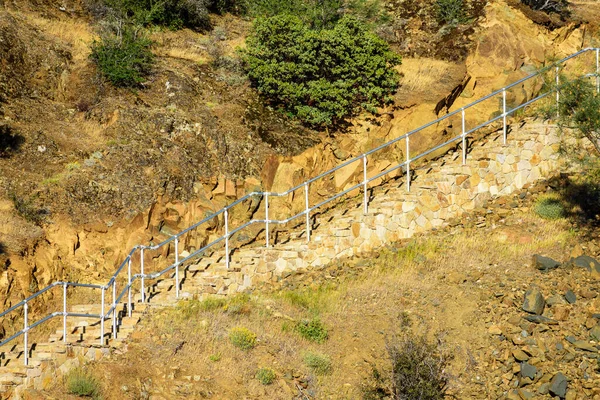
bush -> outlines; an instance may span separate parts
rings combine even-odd
[[[448,378],[444,370],[450,357],[443,353],[434,345],[427,343],[424,338],[408,335],[396,342],[388,345],[388,350],[392,363],[392,394],[394,399],[404,399],[441,400],[445,398]]]
[[[578,134],[587,138],[594,146],[597,152],[600,153],[600,94],[597,93],[595,85],[584,79],[578,79],[562,85],[560,89],[559,113],[560,117],[559,123],[562,128],[567,128],[574,129]]]
[[[400,57],[392,52],[386,42],[369,32],[363,23],[353,17],[344,17],[331,30],[312,31],[297,16],[279,15],[266,19],[260,18],[255,22],[252,33],[247,40],[247,48],[242,51],[242,57],[250,79],[264,97],[307,124],[315,126],[325,126],[334,124],[362,109],[374,112],[377,106],[390,99],[390,95],[398,88],[398,74],[392,67],[400,63]]]
[[[539,216],[545,219],[552,220],[563,218],[566,214],[564,206],[561,201],[557,197],[553,196],[542,196],[536,200],[533,210]]]
[[[261,384],[265,385],[269,385],[273,383],[276,377],[275,373],[272,369],[268,368],[260,368],[257,373],[256,377]]]
[[[322,343],[326,341],[328,337],[328,332],[326,328],[318,318],[314,318],[310,320],[305,320],[301,321],[296,324],[295,329],[302,337],[310,341],[318,343]]]
[[[236,327],[231,330],[229,334],[230,342],[235,346],[243,350],[249,350],[255,347],[256,343],[256,334],[246,328],[242,327]]]
[[[91,397],[95,399],[101,398],[101,393],[100,384],[98,380],[88,372],[84,371],[83,369],[77,368],[70,372],[67,377],[67,388],[69,393],[79,396]]]
[[[454,25],[465,23],[467,20],[467,13],[465,4],[463,0],[436,0],[436,4],[437,16],[439,22],[447,24]]]
[[[332,365],[329,356],[319,353],[311,352],[305,353],[304,360],[305,364],[317,375],[329,375],[332,371]]]
[[[543,11],[547,13],[556,13],[561,14],[567,11],[568,5],[568,1],[564,0],[520,0],[525,4],[535,10]]]
[[[97,65],[100,71],[110,82],[116,86],[136,86],[143,82],[146,76],[150,73],[154,60],[153,55],[150,49],[152,43],[143,33],[140,29],[126,24],[116,24],[116,31],[103,33],[100,41],[93,41],[91,48],[92,51],[90,57]]]

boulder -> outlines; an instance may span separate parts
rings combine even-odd
[[[559,371],[552,379],[550,383],[549,393],[553,395],[553,396],[557,396],[563,399],[565,398],[568,384],[566,376]]]
[[[526,291],[522,308],[525,311],[532,314],[540,315],[543,313],[545,306],[545,301],[543,295],[537,287],[533,287]]]
[[[558,268],[560,265],[560,263],[556,261],[551,258],[542,256],[538,254],[534,254],[536,255],[533,255],[532,263],[536,269],[543,271],[547,271]]]
[[[600,263],[595,259],[589,256],[583,255],[575,258],[571,258],[568,264],[574,267],[583,268],[590,272],[600,273]]]

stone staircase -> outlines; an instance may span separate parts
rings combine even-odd
[[[462,166],[460,149],[418,168],[412,176],[411,191],[407,193],[404,175],[390,177],[384,182],[370,189],[370,200],[367,214],[363,213],[362,194],[359,190],[326,211],[319,211],[311,220],[311,240],[307,243],[304,216],[287,227],[278,227],[282,233],[278,242],[269,249],[254,243],[232,251],[229,270],[225,267],[224,250],[220,249],[180,269],[180,298],[203,298],[210,295],[224,295],[242,291],[285,278],[299,269],[318,268],[336,259],[368,253],[388,243],[442,226],[451,218],[459,216],[482,205],[491,197],[508,194],[545,177],[559,166],[558,149],[558,138],[547,125],[532,123],[511,132],[507,146],[502,145],[502,134],[496,132],[470,146],[466,165]],[[177,302],[173,270],[156,281],[147,280],[146,303],[142,303],[140,294],[135,294],[132,317],[127,317],[127,303],[118,304],[117,338],[113,340],[111,320],[105,321],[105,338],[100,342],[100,323],[98,319],[73,317],[67,319],[67,344],[63,343],[63,325],[44,342],[35,342],[30,348],[29,366],[23,366],[23,348],[20,339],[0,349],[0,398],[19,398],[19,391],[28,386],[43,388],[59,370],[62,375],[68,371],[68,360],[74,358],[96,359],[125,343],[140,319],[150,308],[172,305]],[[98,314],[101,306],[98,304],[71,306],[68,312]],[[180,258],[187,255],[183,250]]]

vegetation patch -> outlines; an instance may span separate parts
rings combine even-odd
[[[261,95],[283,111],[309,125],[322,127],[336,124],[361,110],[376,112],[376,107],[392,101],[391,96],[397,89],[399,74],[392,68],[401,62],[400,57],[391,51],[386,42],[368,30],[365,24],[353,17],[345,16],[330,29],[312,30],[298,17],[293,15],[277,15],[270,18],[260,18],[255,22],[252,32],[247,40],[247,48],[241,53],[248,76]]]
[[[152,42],[146,36],[142,29],[129,24],[117,22],[109,29],[103,32],[99,41],[94,41],[91,46],[91,58],[97,65],[101,74],[115,86],[128,87],[139,86],[150,72],[154,62],[154,57],[151,51]]]
[[[309,352],[304,355],[304,363],[311,371],[317,375],[329,375],[332,371],[332,365],[331,360],[329,356],[321,353],[313,352]]]
[[[85,397],[90,397],[94,399],[101,399],[101,389],[99,381],[94,376],[80,368],[78,368],[71,371],[67,376],[67,388],[69,393],[75,395]]]
[[[296,332],[305,339],[317,343],[321,343],[325,342],[328,338],[328,330],[318,318],[313,318],[310,320],[303,320],[297,323],[295,327]]]
[[[249,350],[255,347],[257,338],[255,333],[244,327],[237,327],[232,329],[229,333],[229,338],[231,343],[235,346],[243,350]]]
[[[437,17],[439,22],[452,25],[465,24],[468,20],[468,15],[466,7],[464,0],[437,0],[436,5]]]
[[[276,377],[275,373],[272,369],[268,368],[260,368],[257,372],[256,377],[259,382],[264,385],[269,385],[273,383]]]
[[[566,217],[565,207],[559,197],[555,195],[546,195],[538,198],[535,203],[533,209],[536,214],[542,218],[550,220],[554,220]]]

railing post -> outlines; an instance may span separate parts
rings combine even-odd
[[[507,89],[503,88],[503,144],[506,145],[507,143],[507,111],[506,94],[506,90]]]
[[[363,205],[364,211],[363,209],[365,216],[368,212],[368,196],[367,191],[368,187],[367,174],[367,160],[366,155],[363,155]]]
[[[596,79],[597,93],[600,94],[600,48],[597,48],[596,51]]]
[[[112,299],[113,297],[112,306],[112,310],[113,308],[112,315],[112,321],[113,339],[117,339],[116,318],[116,279],[113,280],[112,291]]]
[[[128,310],[128,316],[131,317],[132,315],[132,298],[131,287],[132,283],[131,272],[131,254],[128,259]]]
[[[29,331],[28,322],[28,304],[26,301],[24,304],[24,365],[27,366],[28,364],[29,351],[28,340],[28,329]]]
[[[559,106],[560,98],[559,83],[560,85],[559,78],[559,67],[557,64],[555,71],[556,71],[555,75],[556,87],[556,100],[557,114],[557,118],[560,118],[560,111]]]
[[[179,238],[177,235],[175,238],[175,245],[174,243],[175,249],[175,276],[176,298],[179,299],[179,281],[179,245]]]
[[[307,242],[310,242],[310,237],[311,233],[310,226],[310,217],[309,196],[309,189],[308,184],[306,181],[304,186],[305,190],[305,204],[306,208],[305,212],[306,216],[306,234]]]
[[[229,236],[228,215],[228,210],[226,207],[224,211],[225,229],[225,256],[226,268],[229,269],[229,262],[230,264],[229,255]]]
[[[101,300],[101,326],[100,341],[100,345],[104,345],[104,322],[105,316],[104,312],[105,306],[105,287],[102,287]]]
[[[140,271],[141,271],[140,275],[141,281],[141,302],[144,303],[145,301],[145,294],[144,279],[144,252],[145,248],[141,246],[140,255]]]
[[[264,194],[265,196],[265,228],[266,242],[266,246],[268,249],[270,245],[269,228],[269,194],[268,192]]]
[[[463,107],[462,112],[462,159],[463,165],[466,165],[466,131],[465,110]]]
[[[67,284],[65,281],[63,284],[63,342],[66,343],[67,341],[67,314],[68,316],[67,309]]]
[[[406,171],[407,187],[407,191],[410,192],[411,181],[410,172],[410,151],[409,140],[409,136],[406,136]]]

